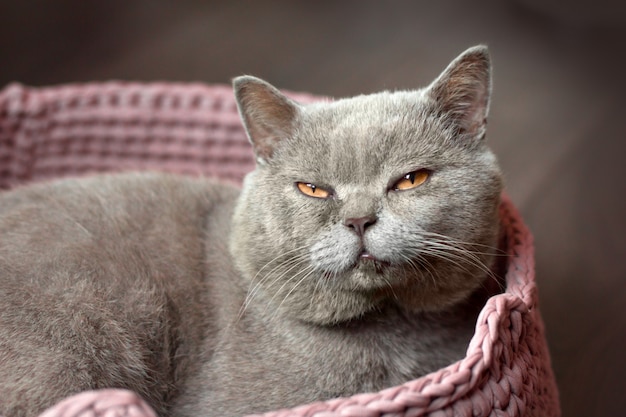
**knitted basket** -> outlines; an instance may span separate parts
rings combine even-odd
[[[254,167],[254,159],[240,122],[231,89],[226,86],[163,84],[106,83],[63,86],[37,89],[13,84],[0,91],[0,188],[51,178],[107,171],[152,169],[186,174],[215,176],[237,183]],[[375,393],[367,393],[262,414],[266,417],[293,416],[329,417],[430,416],[560,416],[558,397],[538,305],[538,295],[535,283],[532,238],[510,200],[503,195],[500,213],[506,239],[506,291],[488,300],[479,317],[465,358],[445,368],[404,384]],[[84,392],[70,397],[43,413],[40,417],[108,416],[153,417],[153,411],[135,394],[121,390]],[[305,102],[320,98],[306,94],[291,94],[295,99]]]

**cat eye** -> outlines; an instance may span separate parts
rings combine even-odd
[[[391,188],[392,190],[397,191],[409,190],[418,187],[426,182],[430,175],[429,171],[425,169],[421,169],[406,174],[394,184]]]
[[[331,192],[325,189],[318,187],[314,184],[301,182],[297,182],[296,185],[299,191],[305,195],[311,197],[323,199],[327,198],[331,196]]]

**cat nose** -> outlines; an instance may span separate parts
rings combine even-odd
[[[359,237],[363,237],[366,229],[372,225],[377,221],[377,217],[373,216],[367,216],[363,217],[353,218],[348,218],[344,220],[344,225],[347,227],[352,229]]]

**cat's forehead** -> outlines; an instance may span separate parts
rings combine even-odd
[[[297,136],[290,146],[292,169],[310,173],[313,180],[320,178],[330,182],[355,183],[383,180],[405,169],[416,169],[432,151],[433,130],[427,115],[428,103],[418,90],[417,92],[386,92],[309,106],[305,109]]]
[[[401,120],[407,121],[417,116],[426,105],[428,101],[422,92],[418,91],[383,92],[346,98],[330,102],[318,103],[308,106],[304,110],[304,118],[311,124],[323,125],[323,128],[349,131],[357,133],[361,130],[374,128],[385,129],[397,129]]]
[[[368,95],[358,96],[333,102],[320,104],[305,108],[302,127],[302,139],[315,142],[317,138],[327,141],[327,145],[366,158],[381,156],[376,152],[390,152],[395,148],[403,149],[408,142],[420,138],[423,143],[429,139],[419,132],[429,130],[429,124],[432,119],[427,116],[430,103],[419,90],[410,92],[384,92]],[[419,142],[412,145],[419,146]]]

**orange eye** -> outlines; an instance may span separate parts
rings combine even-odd
[[[330,197],[330,192],[322,188],[320,188],[311,183],[297,182],[296,184],[299,191],[308,196],[322,199]]]
[[[396,191],[409,190],[417,187],[421,185],[426,182],[429,177],[429,172],[424,169],[419,169],[421,170],[414,171],[405,175],[393,185],[392,189]]]

